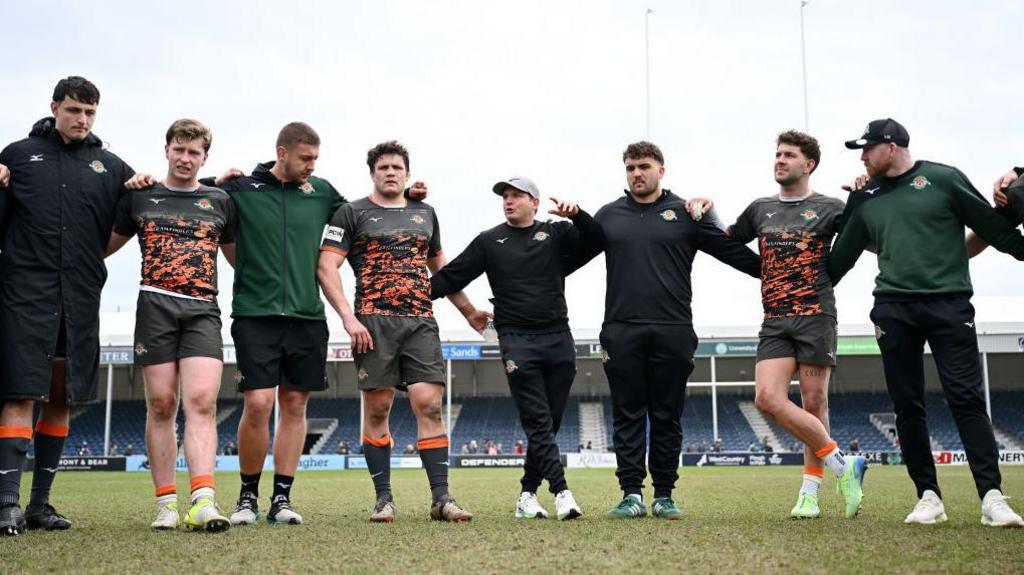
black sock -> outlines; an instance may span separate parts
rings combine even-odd
[[[428,478],[433,501],[436,502],[449,493],[448,482],[448,470],[449,466],[448,455],[448,438],[445,434],[432,438],[422,439],[417,442],[420,457]]]
[[[249,474],[240,473],[241,481],[240,498],[247,498],[258,499],[259,491],[259,484],[261,476],[261,473]]]
[[[654,489],[654,498],[667,498],[671,499],[672,494],[672,490],[664,490]]]
[[[363,454],[378,498],[391,495],[390,474],[390,462],[392,449],[390,434],[372,441],[378,445],[370,444],[370,437],[363,436]]]
[[[47,504],[52,485],[62,453],[67,435],[67,427],[45,426],[43,432],[38,425],[34,438],[35,456],[30,501],[30,505],[39,506]]]
[[[18,504],[20,499],[20,483],[24,464],[27,454],[30,439],[23,437],[5,437],[0,439],[0,507],[13,504]],[[32,429],[24,428],[30,436]]]
[[[278,496],[283,495],[285,498],[290,500],[290,492],[294,480],[294,476],[288,476],[275,473],[274,478],[272,500],[276,499]]]

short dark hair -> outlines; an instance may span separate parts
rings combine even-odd
[[[628,159],[633,159],[652,158],[656,160],[664,166],[664,157],[658,146],[650,142],[644,141],[640,141],[628,145],[623,153],[622,158],[624,163]]]
[[[798,147],[803,155],[809,159],[814,161],[814,166],[811,171],[811,173],[816,170],[820,162],[821,153],[818,141],[813,137],[805,133],[794,130],[790,130],[779,134],[776,141],[776,145],[786,144]]]
[[[367,164],[371,173],[374,173],[376,163],[382,156],[389,155],[400,155],[404,160],[406,171],[409,171],[410,162],[408,150],[396,140],[391,140],[376,145],[367,152]]]
[[[305,144],[315,146],[320,146],[320,140],[319,136],[314,129],[304,122],[291,122],[283,127],[279,133],[276,144],[277,147],[283,147],[289,150],[299,144]]]
[[[80,102],[92,105],[98,105],[100,97],[99,91],[95,85],[83,77],[75,76],[70,76],[59,81],[56,86],[53,93],[53,101],[58,103],[62,102],[65,98],[70,97]]]

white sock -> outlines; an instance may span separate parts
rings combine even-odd
[[[177,496],[176,492],[171,494],[165,495],[157,497],[157,505],[158,509],[169,506],[169,504],[177,502]]]
[[[633,498],[637,501],[642,503],[642,495],[640,494],[629,494],[625,497]]]
[[[841,450],[837,446],[830,452],[821,458],[824,464],[838,477],[844,473],[847,463]]]
[[[199,499],[205,497],[210,499],[214,499],[214,489],[211,487],[202,487],[192,492],[191,496],[191,500],[193,504]]]
[[[819,486],[822,480],[820,477],[809,474],[803,474],[803,481],[799,493],[802,494],[807,494],[817,496]]]

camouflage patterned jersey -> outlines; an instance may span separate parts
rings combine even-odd
[[[217,289],[216,273],[218,248],[222,244],[235,243],[235,207],[228,194],[217,188],[201,186],[196,191],[175,191],[158,184],[149,188],[125,194],[118,203],[114,227],[116,233],[126,236],[138,234],[142,257],[142,286],[184,296],[212,301],[216,299]]]
[[[322,249],[346,254],[356,276],[355,314],[431,317],[430,283],[426,265],[427,260],[441,252],[440,236],[438,222],[433,208],[423,202],[408,200],[406,207],[382,207],[365,198],[344,205],[336,211],[330,222],[324,240]]]
[[[813,194],[806,199],[794,202],[783,201],[776,196],[757,199],[742,213],[730,229],[731,236],[745,243],[757,238],[761,257],[762,301],[766,319],[823,314],[836,317],[835,300],[831,283],[827,271],[828,256],[833,238],[838,232],[844,205],[841,200],[827,196]]]

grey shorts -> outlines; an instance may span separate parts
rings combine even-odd
[[[757,360],[794,357],[800,364],[827,366],[836,366],[837,334],[837,320],[829,315],[813,315],[767,319],[763,322],[759,335],[759,342],[757,352]]]
[[[372,337],[373,348],[370,352],[353,354],[357,375],[357,385],[359,390],[370,390],[386,388],[396,388],[405,392],[408,384],[422,382],[445,384],[446,377],[437,323],[434,318],[405,316],[359,315],[358,319],[367,329]]]
[[[140,291],[137,306],[135,331],[134,362],[138,365],[151,365],[170,362],[187,357],[208,357],[223,360],[223,342],[221,332],[222,325],[219,308],[215,302],[182,298],[146,291]]]

